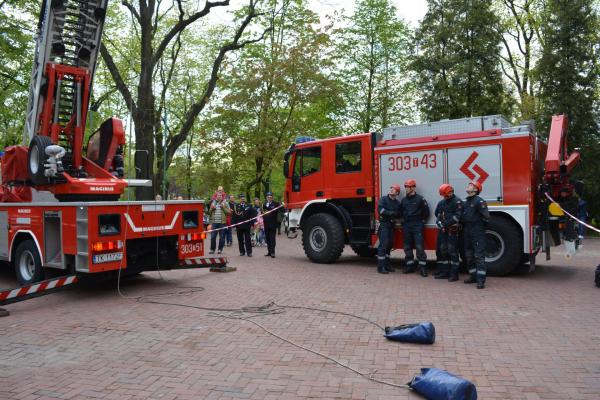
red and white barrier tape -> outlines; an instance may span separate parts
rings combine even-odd
[[[574,220],[588,228],[596,232],[600,233],[600,229],[599,229],[584,222],[574,216],[561,207],[559,202],[555,201],[546,191],[545,195],[550,201],[558,205],[559,208],[567,215]]]
[[[228,229],[248,222],[264,216],[283,207],[283,205],[281,205],[271,210],[256,217],[231,225],[225,226],[221,228],[203,231],[206,233],[216,232],[216,231]]]
[[[198,258],[184,259],[180,260],[180,265],[205,265],[220,264],[224,264],[227,262],[227,258],[208,258],[196,257]]]

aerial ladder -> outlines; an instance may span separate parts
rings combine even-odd
[[[35,54],[29,88],[29,98],[22,146],[7,149],[3,162],[3,191],[9,195],[3,196],[5,202],[27,201],[31,198],[27,187],[33,187],[38,191],[49,191],[60,201],[117,200],[129,183],[124,179],[123,158],[122,154],[125,137],[122,121],[110,117],[91,137],[86,146],[87,152],[83,155],[85,130],[92,82],[99,50],[108,0],[44,0],[39,18]]]

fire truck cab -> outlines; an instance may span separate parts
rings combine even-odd
[[[288,149],[284,159],[284,173],[286,177],[285,197],[289,230],[301,229],[304,252],[315,263],[331,263],[337,260],[347,244],[360,256],[374,256],[378,223],[376,203],[392,184],[401,184],[408,178],[417,180],[417,191],[427,199],[432,212],[425,228],[425,249],[435,249],[437,234],[433,209],[439,200],[438,187],[444,183],[452,184],[458,197],[464,197],[464,189],[469,181],[478,181],[484,186],[480,196],[487,200],[492,219],[487,226],[486,261],[490,275],[506,275],[527,261],[534,269],[536,256],[541,248],[549,254],[549,247],[560,243],[555,232],[550,232],[547,219],[547,201],[541,194],[548,145],[537,136],[529,124],[513,126],[502,116],[494,115],[435,122],[424,124],[386,128],[380,133],[368,133],[318,140],[302,137]],[[397,224],[394,237],[394,249],[402,249],[402,228]],[[558,133],[564,137],[564,129]]]

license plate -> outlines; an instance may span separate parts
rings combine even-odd
[[[103,263],[122,260],[123,255],[122,251],[118,253],[110,253],[94,255],[92,260],[94,264],[99,263]]]

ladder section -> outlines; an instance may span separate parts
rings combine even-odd
[[[42,112],[44,99],[56,98],[57,104],[54,108],[53,124],[60,122],[66,124],[74,118],[76,114],[80,116],[87,111],[81,109],[88,99],[83,99],[83,93],[88,93],[87,88],[78,87],[73,79],[63,79],[54,96],[44,93],[47,69],[47,64],[52,63],[79,68],[88,71],[93,78],[102,33],[105,14],[108,0],[44,0],[38,25],[35,55],[29,88],[29,96],[23,144],[28,144],[33,136],[40,133],[45,135],[49,132],[39,132],[40,114]]]

